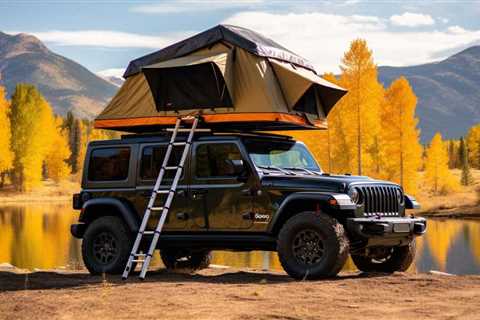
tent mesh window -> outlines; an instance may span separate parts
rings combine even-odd
[[[213,63],[201,63],[203,64],[159,69],[144,69],[143,71],[148,82],[157,107],[157,111],[184,110],[202,108],[232,107],[233,105],[222,74],[217,65]]]

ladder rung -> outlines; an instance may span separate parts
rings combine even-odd
[[[150,210],[153,211],[161,211],[165,208],[163,207],[151,207]]]
[[[150,235],[155,233],[155,231],[143,231],[143,234],[146,235]]]
[[[159,194],[167,194],[171,192],[172,191],[174,190],[162,189],[164,190],[157,190],[156,193]]]
[[[176,170],[181,167],[179,166],[168,166],[163,168],[166,170]]]
[[[144,257],[148,255],[146,254],[140,253],[142,254],[133,254],[134,257]]]
[[[131,261],[134,262],[138,262],[142,263],[146,260],[140,259],[135,259]]]
[[[187,144],[187,142],[173,142],[172,145],[175,146],[183,146]]]
[[[192,130],[193,129],[184,128],[180,128],[176,130],[178,131],[176,132],[191,132]],[[211,132],[211,129],[195,129],[194,133],[195,132]],[[175,131],[175,129],[171,128],[167,128],[167,131]]]

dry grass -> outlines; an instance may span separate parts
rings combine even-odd
[[[460,191],[443,195],[434,194],[434,193],[423,186],[421,186],[417,197],[422,206],[421,210],[417,213],[427,216],[450,217],[469,217],[473,218],[480,217],[480,170],[472,170],[473,181],[472,185],[464,187],[462,186]],[[452,170],[453,174],[460,179],[461,171],[459,170]]]
[[[0,205],[24,202],[48,202],[52,201],[56,202],[65,201],[70,201],[72,194],[80,190],[80,183],[69,180],[66,180],[59,183],[58,184],[50,180],[46,180],[42,186],[30,192],[24,193],[16,191],[12,186],[10,186],[0,190]]]

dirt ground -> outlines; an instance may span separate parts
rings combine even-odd
[[[23,273],[13,270],[0,271],[0,319],[189,319],[406,319],[480,319],[480,276],[453,276],[437,274],[410,274],[400,273],[392,275],[347,273],[333,279],[311,282],[294,281],[284,273],[263,272],[249,269],[219,268],[210,268],[194,274],[171,273],[162,269],[148,274],[146,281],[139,281],[134,275],[125,283],[118,277],[93,277],[83,272],[70,272],[62,271]]]

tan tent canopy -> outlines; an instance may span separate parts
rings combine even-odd
[[[319,77],[313,68],[307,61],[272,41],[252,31],[237,27],[220,25],[169,47],[131,62],[124,76],[126,81],[104,111],[97,118],[94,125],[98,128],[123,130],[132,132],[157,130],[162,127],[174,124],[177,117],[202,112],[204,123],[211,126],[224,126],[227,122],[229,129],[264,130],[284,130],[314,128],[326,128],[326,117],[335,104],[347,91]]]

